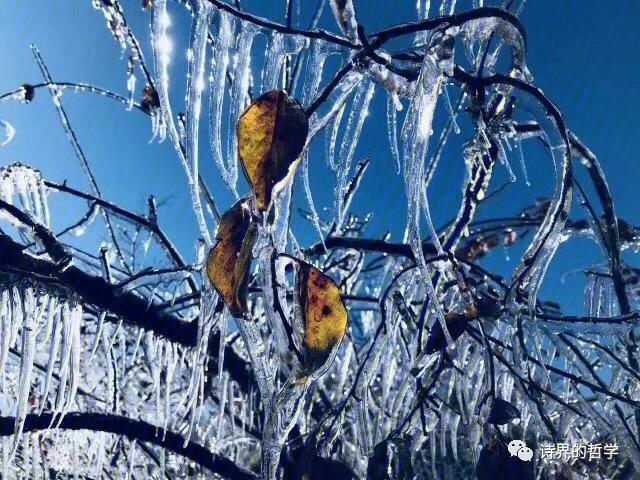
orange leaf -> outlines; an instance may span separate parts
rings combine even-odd
[[[303,354],[307,370],[314,371],[322,366],[330,355],[333,348],[340,343],[346,331],[348,317],[339,288],[332,280],[318,269],[301,261],[298,285],[300,300],[304,317],[304,325],[305,329],[303,342],[304,350]]]
[[[257,207],[261,211],[266,211],[270,205],[273,187],[288,175],[290,168],[303,149],[308,131],[308,122],[305,111],[298,102],[282,91],[274,90],[263,95],[254,101],[241,116],[237,125],[238,153],[246,176],[255,194]]]
[[[216,231],[215,243],[207,258],[206,270],[208,278],[234,317],[242,317],[246,310],[246,290],[249,270],[251,265],[252,251],[256,236],[257,229],[251,218],[246,199],[242,199],[231,207],[221,218]]]

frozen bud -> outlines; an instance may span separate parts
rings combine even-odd
[[[128,56],[127,66],[127,70],[130,75],[133,71],[138,61],[138,57],[133,55]]]
[[[142,95],[141,105],[145,112],[150,112],[158,108],[159,108],[160,104],[158,94],[156,90],[150,85],[146,85],[143,90]]]
[[[143,0],[142,3],[142,8],[145,10],[151,10],[153,6],[153,0]]]
[[[34,99],[35,95],[35,88],[30,84],[25,83],[21,85],[21,89],[19,93],[21,101],[25,103],[29,103]]]
[[[453,51],[455,42],[455,38],[449,34],[444,34],[437,44],[435,48],[435,52],[437,56],[440,60],[447,60],[453,58]]]
[[[179,134],[182,139],[186,138],[186,115],[181,112],[177,114],[178,128]]]

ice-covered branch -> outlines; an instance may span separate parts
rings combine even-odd
[[[162,448],[184,457],[224,478],[236,480],[251,480],[258,479],[256,475],[240,467],[227,458],[212,452],[203,446],[193,442],[185,442],[185,438],[175,432],[167,431],[146,422],[117,415],[102,413],[70,413],[54,428],[62,430],[87,430],[95,432],[104,432],[124,436],[133,441],[145,442]],[[49,413],[42,414],[30,414],[26,416],[23,432],[34,432],[52,429],[53,414]],[[0,436],[8,436],[14,433],[14,418],[3,416],[0,420]]]
[[[220,0],[206,0],[217,8],[245,21],[249,22],[269,30],[287,34],[300,35],[308,38],[324,40],[339,45],[349,48],[357,48],[357,46],[348,40],[330,33],[323,30],[300,30],[249,14],[234,7]]]

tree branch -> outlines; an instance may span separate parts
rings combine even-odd
[[[185,438],[171,431],[165,431],[161,428],[146,422],[117,415],[101,413],[68,413],[59,423],[57,428],[64,430],[84,430],[105,432],[125,436],[130,440],[135,440],[150,443],[184,457],[208,469],[212,472],[225,478],[236,480],[251,480],[258,479],[256,475],[238,466],[226,457],[212,452],[200,444],[189,442],[185,445]],[[51,428],[53,417],[52,412],[42,414],[28,414],[25,421],[23,431],[28,432],[47,430]],[[9,436],[14,433],[15,417],[0,417],[0,436]]]

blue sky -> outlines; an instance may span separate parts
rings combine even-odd
[[[520,18],[528,31],[528,64],[536,83],[560,108],[567,124],[600,159],[613,192],[619,217],[640,225],[640,214],[637,206],[640,181],[636,144],[640,134],[637,116],[640,94],[637,83],[640,67],[631,48],[640,45],[639,2],[560,1],[530,1]],[[192,258],[198,229],[190,207],[186,181],[170,142],[148,144],[150,129],[148,118],[138,112],[126,113],[121,105],[91,95],[66,93],[62,100],[106,198],[134,211],[144,212],[148,195],[155,194],[161,203],[160,222],[188,259]],[[90,1],[69,1],[1,0],[0,11],[0,92],[12,90],[23,82],[38,83],[42,79],[29,49],[30,42],[38,46],[55,80],[85,82],[125,93],[126,61],[106,28],[101,14],[93,9]],[[84,191],[90,191],[59,122],[47,91],[40,90],[33,104],[0,103],[0,117],[16,127],[15,139],[0,150],[0,164],[23,162],[39,168],[49,180],[64,181]],[[405,198],[403,186],[390,157],[384,116],[386,96],[377,90],[355,159],[371,158],[371,168],[355,201],[357,212],[373,211],[371,236],[390,230],[398,242],[404,227]],[[514,213],[522,206],[550,192],[552,168],[549,160],[537,148],[525,146],[531,189],[524,184],[515,157],[510,160],[519,179],[486,209],[496,214]],[[578,240],[561,247],[543,291],[544,297],[558,299],[574,310],[581,302],[582,277],[578,277],[561,284],[557,273],[588,265],[598,252],[587,240]],[[460,197],[463,166],[459,148],[470,136],[468,128],[453,142],[429,191],[435,224],[449,221]],[[414,0],[387,1],[361,0],[357,3],[360,22],[370,31],[415,18]],[[320,148],[315,148],[311,161],[311,185],[319,209],[329,208],[333,185]],[[206,118],[203,118],[202,147],[203,170],[223,209],[233,200],[221,183],[210,156],[206,139]],[[176,51],[185,51],[191,19],[183,6],[169,1]],[[140,1],[124,1],[123,6],[150,59],[148,40],[149,14],[139,9]],[[57,227],[64,227],[81,216],[80,203],[71,202],[58,195],[52,198],[52,208]],[[243,8],[278,21],[284,19],[284,1],[243,0]],[[172,63],[172,97],[175,111],[183,111],[185,59],[177,58]],[[306,243],[314,241],[313,230],[303,220],[294,220],[294,232]],[[322,26],[335,30],[328,7],[323,15]],[[295,207],[305,208],[301,188],[296,188]],[[254,47],[254,58],[261,57],[265,42],[261,38]],[[310,15],[308,2],[303,2],[302,23],[306,24]],[[504,263],[503,252],[497,252],[488,264]],[[85,242],[95,245],[99,233],[95,228]],[[458,9],[470,7],[472,1],[459,0]],[[494,177],[496,187],[505,176],[502,171]],[[507,266],[513,266],[518,251],[514,251]]]

